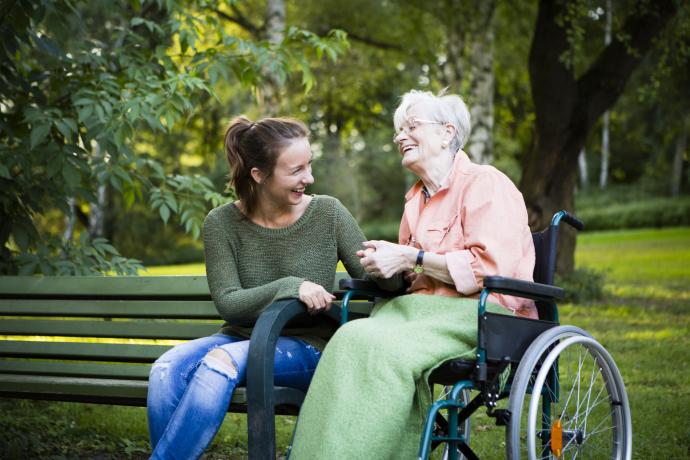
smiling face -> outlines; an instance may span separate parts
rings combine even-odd
[[[406,113],[406,117],[394,139],[402,156],[402,166],[418,174],[428,168],[428,164],[436,157],[442,154],[445,148],[442,143],[447,142],[448,134],[448,128],[447,124],[433,120],[431,107],[424,103],[419,103],[409,107]]]
[[[312,156],[310,145],[307,138],[298,138],[291,141],[281,152],[278,157],[272,174],[267,177],[255,168],[252,173],[256,181],[261,183],[260,199],[267,200],[273,205],[279,207],[295,206],[301,203],[304,195],[306,186],[314,183],[311,166]]]

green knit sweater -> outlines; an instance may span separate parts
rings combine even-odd
[[[340,259],[352,278],[363,278],[365,274],[356,253],[365,237],[353,217],[337,199],[327,196],[314,196],[304,213],[296,222],[285,228],[272,229],[259,226],[243,215],[233,202],[211,210],[204,223],[204,239],[207,279],[214,303],[225,323],[220,332],[248,339],[251,333],[251,326],[263,310],[278,299],[298,298],[299,285],[305,280],[319,284],[330,292],[333,286],[337,264]],[[307,328],[283,330],[282,335],[298,336],[321,349],[336,327],[330,319],[320,315],[315,318],[315,324]],[[393,280],[388,283],[392,289],[400,280]]]

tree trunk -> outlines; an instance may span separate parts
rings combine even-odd
[[[648,8],[636,10],[626,19],[622,29],[580,77],[576,79],[571,65],[561,57],[572,54],[567,35],[568,26],[566,2],[555,0],[540,0],[537,18],[529,56],[529,73],[536,118],[533,148],[524,156],[521,190],[525,198],[530,216],[530,225],[533,230],[545,228],[555,212],[561,209],[574,212],[574,190],[577,174],[577,160],[588,134],[600,116],[613,105],[622,92],[630,76],[667,23],[676,13],[677,5],[674,0],[661,0],[648,4]],[[561,234],[557,266],[559,273],[570,273],[574,267],[575,234],[570,228]],[[627,37],[623,43],[620,37]]]
[[[107,199],[107,188],[105,184],[98,185],[97,194],[97,203],[90,203],[89,226],[89,233],[92,238],[104,236],[105,223],[105,210]]]
[[[578,159],[578,167],[580,179],[580,185],[582,189],[586,189],[589,185],[588,170],[586,154],[586,150],[584,147],[580,152]]]
[[[607,186],[609,171],[609,158],[610,154],[609,145],[609,112],[607,111],[603,114],[602,133],[602,141],[601,164],[599,182],[600,189],[604,190]]]
[[[76,209],[74,196],[67,199],[68,208],[71,210],[69,214],[65,216],[65,230],[63,233],[63,239],[65,243],[70,242],[73,237],[75,227],[76,223]]]
[[[493,22],[495,7],[495,0],[472,0],[463,2],[447,1],[444,8],[438,10],[444,15],[441,19],[445,24],[447,37],[446,54],[446,61],[442,68],[442,78],[445,85],[451,88],[451,92],[461,93],[467,103],[471,113],[472,129],[465,150],[476,163],[490,163],[493,158],[493,133],[494,117],[493,104],[494,84],[493,61],[493,43],[494,39]],[[468,23],[464,18],[469,15],[474,19]]]
[[[602,190],[606,188],[608,180],[609,170],[609,158],[610,154],[609,145],[609,123],[610,121],[609,110],[604,113],[602,128],[602,145],[601,164],[599,186]],[[606,20],[604,44],[607,46],[611,43],[612,23],[612,0],[606,0]]]
[[[286,22],[286,8],[284,0],[268,0],[266,12],[265,33],[265,39],[271,44],[277,46],[281,43],[284,38]],[[264,69],[265,82],[260,91],[261,98],[262,112],[268,116],[278,116],[280,112],[280,97],[281,83],[276,75]]]
[[[105,212],[107,192],[107,188],[105,184],[99,184],[97,191],[97,202],[89,204],[89,216],[88,220],[89,228],[89,234],[92,238],[104,236],[104,228]],[[96,161],[103,161],[104,152],[102,152],[100,144],[94,141],[93,156]]]
[[[671,193],[672,197],[678,197],[679,195],[682,181],[683,165],[684,155],[687,147],[688,131],[684,129],[678,136],[676,139],[672,174]]]
[[[493,106],[494,84],[493,61],[493,44],[494,38],[493,21],[495,1],[478,1],[477,8],[479,15],[475,20],[480,21],[481,29],[474,35],[469,58],[472,80],[468,97],[472,122],[472,128],[466,150],[474,162],[488,164],[493,161],[493,136],[494,114]]]
[[[331,194],[340,199],[358,221],[362,218],[361,202],[358,189],[356,174],[353,172],[359,169],[355,166],[351,165],[347,154],[343,149],[341,134],[342,125],[338,122],[327,122],[327,134],[323,146],[323,164],[327,165],[325,173],[320,176],[322,180],[333,178],[329,183],[329,189]]]

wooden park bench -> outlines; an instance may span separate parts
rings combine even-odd
[[[150,365],[173,345],[156,343],[163,340],[189,340],[210,335],[218,331],[222,323],[211,299],[205,276],[165,276],[161,277],[0,277],[0,397],[141,406],[145,406]],[[246,412],[248,417],[248,445],[250,459],[275,458],[275,414],[297,414],[305,394],[295,389],[273,386],[273,362],[276,339],[287,321],[310,321],[302,303],[285,299],[270,306],[259,318],[252,334],[246,386],[236,389],[229,408],[231,412]],[[372,305],[368,302],[353,303],[352,312],[366,312]],[[338,281],[347,275],[339,272],[334,290],[338,291]]]

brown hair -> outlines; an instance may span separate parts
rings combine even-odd
[[[256,208],[258,196],[258,185],[251,176],[251,170],[256,167],[268,177],[272,175],[279,155],[286,146],[293,140],[308,137],[309,133],[307,128],[301,121],[290,118],[266,118],[254,122],[243,116],[239,116],[231,121],[226,131],[224,148],[226,157],[230,170],[228,186],[234,188],[236,194],[242,203],[246,214],[250,215]]]

